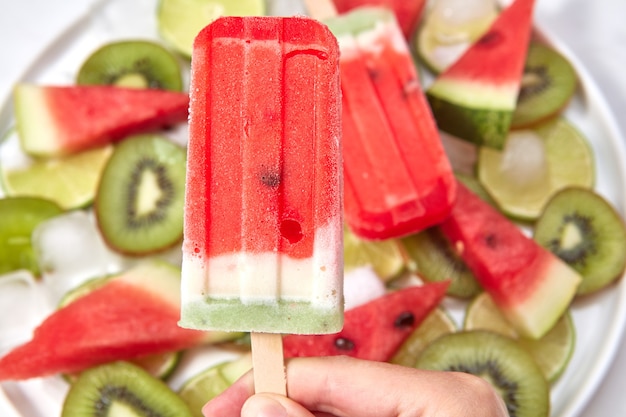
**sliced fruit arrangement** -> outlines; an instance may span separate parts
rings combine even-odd
[[[264,15],[266,11],[265,0],[160,0],[157,12],[157,22],[159,33],[164,40],[180,53],[187,57],[191,56],[193,40],[201,29],[220,16],[232,15],[237,16]]]
[[[462,2],[469,14],[448,16],[424,14],[422,29],[414,38],[422,59],[438,76],[430,90],[430,102],[442,129],[464,139],[477,152],[476,177],[458,175],[459,181],[508,217],[536,221],[526,224],[544,251],[521,239],[517,226],[477,202],[424,233],[398,241],[365,241],[345,234],[345,270],[371,266],[382,282],[370,293],[378,296],[346,312],[346,329],[333,337],[286,336],[287,356],[343,354],[413,366],[476,373],[495,385],[507,402],[511,415],[547,416],[549,388],[569,363],[575,344],[575,332],[568,308],[573,296],[600,291],[624,275],[626,246],[623,218],[592,188],[595,174],[591,149],[573,125],[559,116],[575,92],[577,78],[569,62],[553,48],[533,41],[525,51],[533,0],[517,0],[500,14],[489,0],[478,10]],[[89,210],[98,183],[95,213],[103,235],[114,250],[135,256],[156,253],[180,242],[182,206],[177,196],[184,186],[184,149],[155,133],[138,140],[134,133],[160,130],[186,121],[188,100],[183,80],[188,63],[157,43],[134,39],[106,44],[86,58],[76,77],[77,86],[58,87],[17,84],[15,91],[16,116],[22,148],[34,158],[22,169],[1,167],[6,196],[0,199],[0,274],[23,267],[39,274],[39,265],[30,245],[32,231],[42,222],[69,209]],[[71,385],[62,416],[76,416],[76,407],[90,411],[97,402],[124,413],[150,409],[161,415],[201,416],[200,407],[250,368],[250,355],[197,372],[175,393],[163,382],[178,364],[182,348],[208,343],[219,343],[240,335],[190,333],[177,327],[179,285],[177,268],[148,259],[128,259],[128,269],[74,288],[35,332],[33,339],[0,359],[0,379],[17,379],[62,372]],[[173,49],[187,57],[197,28],[221,14],[264,14],[263,0],[161,0],[155,14],[161,36]],[[424,1],[367,0],[393,8],[408,38],[412,20],[423,11]],[[462,330],[445,308],[444,294],[472,301],[445,300],[466,307]],[[407,270],[433,284],[398,290],[401,272]],[[541,289],[557,287],[546,311]],[[366,0],[335,0],[340,11]],[[547,261],[548,268],[527,261],[530,252]],[[514,33],[525,41],[508,47],[504,38]],[[446,65],[468,48],[475,49],[452,66]],[[14,197],[29,191],[58,202],[30,197]],[[433,5],[455,8],[457,0],[438,1]],[[514,296],[503,289],[512,283]],[[492,278],[497,275],[504,278],[500,285]]]
[[[492,384],[505,402],[510,415],[518,417],[548,417],[550,411],[549,384],[530,354],[512,339],[496,333],[476,330],[477,331],[463,331],[442,336],[429,345],[419,357],[416,367],[430,370],[466,372],[484,378]]]
[[[53,201],[65,210],[88,206],[93,201],[100,178],[105,165],[113,151],[113,145],[107,145],[70,155],[52,158],[40,159],[34,159],[25,166],[11,168],[0,165],[2,183],[4,191],[8,196],[30,196],[43,198]]]
[[[623,275],[626,267],[626,226],[624,221],[606,199],[591,189],[575,187],[568,187],[557,193],[547,204],[534,228],[534,239],[580,273],[583,279],[578,289],[577,294],[587,294],[595,292],[609,285]]]
[[[515,0],[512,4],[502,11],[486,33],[479,38],[457,61],[440,74],[426,90],[427,97],[440,130],[467,141],[480,145],[493,147],[498,149],[502,147],[510,127],[512,117],[520,87],[531,31],[534,0]]]
[[[36,276],[40,274],[40,270],[36,255],[33,249],[31,237],[34,229],[42,222],[62,213],[62,209],[55,203],[45,199],[33,197],[10,197],[0,199],[0,274],[21,269],[29,270]]]
[[[481,293],[469,303],[464,319],[463,328],[467,330],[486,330],[501,334],[517,340],[520,345],[529,352],[548,381],[553,384],[566,368],[573,354],[576,336],[572,318],[569,310],[562,316],[548,333],[539,339],[533,339],[521,337],[501,314],[490,296],[486,293]]]
[[[454,0],[435,0],[425,13],[420,26],[413,36],[413,46],[417,55],[427,68],[437,74],[445,70],[462,56],[464,52],[486,32],[493,23],[499,12],[497,1],[491,0],[468,0],[461,2]]]
[[[14,104],[18,134],[24,151],[32,156],[45,157],[65,155],[105,145],[122,139],[130,135],[159,129],[187,121],[189,98],[186,93],[152,89],[123,88],[110,86],[44,86],[22,83],[14,88]]]
[[[448,282],[441,282],[418,286],[414,286],[395,291],[349,310],[345,312],[344,328],[338,333],[325,335],[288,335],[283,338],[285,357],[345,355],[369,360],[388,361],[404,341],[437,306],[442,299],[448,286]]]
[[[119,361],[94,367],[84,372],[71,387],[64,402],[61,417],[72,417],[82,415],[120,415],[178,417],[192,417],[191,411],[187,405],[167,384],[152,376],[141,368],[128,362]]]
[[[143,255],[163,250],[181,242],[183,230],[183,215],[186,161],[186,149],[159,135],[136,135],[128,138],[118,145],[104,169],[97,191],[94,209],[98,225],[103,237],[109,246],[119,252],[132,255]]]
[[[180,328],[177,324],[180,312],[180,269],[162,261],[145,261],[122,273],[105,279],[101,285],[95,285],[91,291],[72,300],[49,315],[35,330],[31,340],[15,348],[0,359],[0,380],[19,380],[61,373],[78,373],[96,365],[113,361],[134,359],[151,354],[171,352],[205,343],[227,340],[238,335],[215,332],[203,332]]]
[[[562,260],[524,234],[516,225],[490,205],[459,183],[456,203],[450,217],[439,226],[446,237],[471,270],[479,283],[490,295],[500,310],[521,336],[537,339],[545,335],[568,308],[582,279],[580,275]]]
[[[84,62],[78,72],[76,79],[77,85],[108,85],[131,88],[149,88],[165,90],[182,91],[183,83],[181,68],[176,56],[163,46],[152,41],[142,40],[122,40],[105,44],[92,53]]]
[[[501,211],[514,218],[533,221],[537,219],[550,197],[560,190],[568,186],[593,187],[595,180],[595,169],[594,156],[587,140],[573,125],[560,116],[555,120],[544,123],[530,130],[521,130],[510,132],[502,150],[485,147],[480,148],[478,155],[477,170],[478,179],[488,193],[496,202]]]

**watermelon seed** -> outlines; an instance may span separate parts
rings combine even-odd
[[[336,339],[334,343],[336,348],[340,350],[349,351],[354,350],[355,346],[354,342],[344,337],[340,337]]]
[[[394,327],[399,328],[403,328],[407,327],[409,328],[414,324],[415,320],[415,318],[413,314],[409,311],[406,311],[399,314],[394,323]]]
[[[499,32],[495,31],[490,31],[481,37],[476,43],[489,48],[490,48],[501,41],[503,37]]]
[[[275,172],[269,169],[264,169],[259,175],[260,181],[266,186],[271,188],[275,188],[279,186],[281,182],[281,175],[279,172]]]

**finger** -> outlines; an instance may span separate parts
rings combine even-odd
[[[203,415],[207,417],[239,417],[244,403],[250,397],[254,394],[253,377],[252,372],[248,372],[240,378],[221,394],[205,404],[202,410]]]
[[[241,413],[241,417],[313,417],[313,414],[297,403],[288,398],[281,395],[268,393],[263,393],[254,395],[247,400],[244,404]]]

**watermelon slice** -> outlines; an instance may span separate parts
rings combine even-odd
[[[63,155],[101,146],[133,134],[151,131],[186,121],[188,116],[189,96],[185,93],[152,89],[138,89],[109,86],[40,86],[22,83],[16,86],[13,93],[17,127],[23,150],[28,154],[46,157]]]
[[[409,1],[405,0],[333,0],[338,12],[342,14],[350,11],[358,7],[365,6],[378,6],[387,8],[393,11],[405,38],[409,39],[411,35],[414,31],[419,21],[425,6],[427,0],[413,0]]]
[[[503,11],[493,23],[489,30],[454,63],[446,70],[440,74],[427,90],[426,94],[438,125],[441,130],[457,137],[474,143],[501,149],[508,133],[520,88],[531,32],[534,0],[515,0],[513,4]]]
[[[456,203],[449,218],[440,225],[440,229],[456,249],[482,286],[491,296],[503,314],[521,335],[532,338],[540,338],[550,329],[565,312],[574,296],[581,279],[579,274],[560,259],[528,237],[512,222],[493,207],[459,183]]]
[[[285,357],[300,357],[345,355],[368,360],[381,361],[388,361],[407,338],[439,303],[445,294],[450,281],[414,286],[392,292],[349,310],[345,312],[344,327],[339,333],[323,335],[288,335],[283,338]]]
[[[177,325],[180,307],[180,270],[164,262],[150,261],[138,265],[124,273],[111,277],[102,285],[75,299],[54,312],[37,327],[31,340],[15,348],[0,359],[0,380],[20,380],[60,373],[75,373],[92,366],[116,360],[130,360],[150,354],[165,353],[231,337],[227,333],[203,332],[181,328]]]

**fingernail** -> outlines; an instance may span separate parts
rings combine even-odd
[[[270,397],[262,395],[254,395],[247,400],[243,406],[241,416],[244,417],[287,417],[287,412],[280,402]]]

